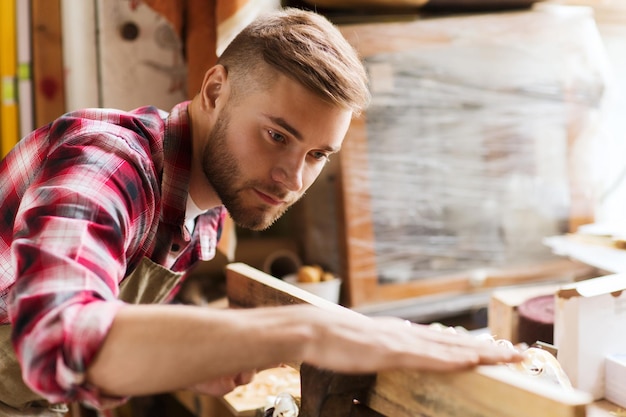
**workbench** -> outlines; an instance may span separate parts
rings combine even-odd
[[[300,417],[379,417],[383,416],[404,417],[465,417],[469,416],[494,417],[516,417],[539,416],[562,417],[593,417],[626,416],[626,411],[604,400],[595,402],[589,394],[577,390],[569,391],[543,381],[512,372],[504,366],[480,366],[472,370],[447,373],[404,371],[383,372],[375,375],[344,375],[322,370],[303,364],[292,364],[300,370],[302,400]],[[306,303],[327,309],[345,309],[340,306],[322,299],[244,264],[236,263],[227,266],[227,295],[230,308],[248,308]],[[238,410],[226,400],[213,402],[207,397],[180,394],[178,399],[199,417],[235,417],[254,416],[255,410]],[[199,401],[203,403],[202,414],[197,413]]]

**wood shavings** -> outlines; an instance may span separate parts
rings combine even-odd
[[[295,398],[299,399],[301,395],[300,390],[300,376],[298,371],[288,366],[283,366],[259,372],[251,383],[239,387],[223,397],[226,403],[237,412],[240,413],[250,410],[255,410],[262,409],[269,405],[273,404],[276,397],[281,393],[287,393]]]

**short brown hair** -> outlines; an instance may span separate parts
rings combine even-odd
[[[261,16],[241,31],[222,53],[218,60],[235,79],[250,81],[252,76],[258,78],[260,63],[264,62],[289,77],[296,80],[322,98],[332,104],[347,108],[358,114],[369,104],[370,96],[365,69],[356,51],[347,41],[336,26],[318,13],[292,8],[285,8]],[[240,83],[246,88],[251,86],[247,83]]]

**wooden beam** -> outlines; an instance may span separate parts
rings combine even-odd
[[[35,127],[40,127],[52,121],[62,115],[65,111],[64,74],[62,51],[62,28],[61,21],[60,0],[32,0],[32,32],[33,51],[32,61],[35,99]]]
[[[311,304],[327,310],[334,310],[351,311],[354,315],[358,313],[321,298],[281,280],[243,263],[232,263],[226,266],[226,292],[230,308],[251,308],[265,306],[279,306],[297,304]]]
[[[428,417],[465,417],[469,416],[492,417],[516,417],[539,416],[562,417],[586,417],[586,407],[593,401],[589,394],[574,390],[570,391],[543,381],[517,373],[503,366],[482,366],[469,371],[448,373],[401,371],[379,373],[368,402],[369,407],[385,416],[402,417],[411,417],[417,415]]]

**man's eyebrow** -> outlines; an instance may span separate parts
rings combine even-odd
[[[299,140],[302,140],[302,135],[296,128],[291,125],[284,119],[280,117],[277,117],[266,115],[267,118],[274,123],[278,125],[284,129],[292,135]]]

